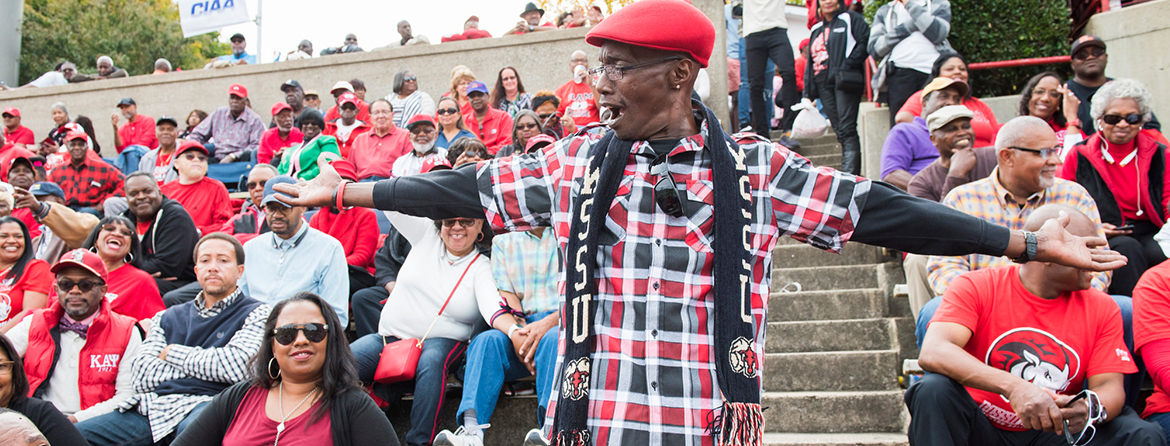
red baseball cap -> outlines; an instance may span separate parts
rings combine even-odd
[[[525,153],[553,144],[556,142],[555,138],[547,134],[539,134],[529,139],[525,148]]]
[[[343,159],[339,159],[331,162],[330,164],[341,178],[349,179],[355,181],[357,180],[356,167],[351,161]]]
[[[642,47],[687,53],[700,63],[701,67],[707,67],[715,44],[715,28],[711,21],[697,8],[686,1],[678,0],[640,0],[615,12],[590,30],[586,37],[587,44],[599,47],[606,41],[614,41]]]
[[[350,104],[357,106],[358,99],[356,95],[350,92],[347,92],[340,95],[338,99],[338,107],[340,108],[341,105]]]
[[[282,111],[287,110],[293,110],[293,108],[288,104],[284,102],[276,102],[272,107],[271,112],[271,116],[275,117],[278,114]]]
[[[9,107],[4,109],[2,114],[6,114],[14,116],[19,117],[21,116],[20,112],[17,108],[13,107]]]
[[[435,126],[435,120],[428,115],[419,113],[412,117],[408,122],[406,126],[408,130],[412,129],[416,125],[422,123],[427,123],[434,127]]]
[[[77,131],[71,131],[67,135],[65,140],[68,142],[75,139],[81,139],[88,142],[88,136],[86,133]]]
[[[104,263],[99,255],[86,249],[75,249],[64,254],[58,262],[52,266],[50,272],[54,274],[67,267],[72,266],[80,267],[92,273],[108,283],[108,273]]]
[[[229,86],[229,95],[234,95],[243,98],[248,98],[248,93],[246,87],[240,84],[233,84]]]
[[[209,155],[208,150],[201,144],[195,141],[189,140],[183,140],[179,145],[175,152],[176,155],[179,155],[189,150],[196,150],[201,152],[205,155]]]
[[[435,170],[452,169],[452,166],[448,159],[444,156],[429,156],[423,163],[420,169],[420,173],[427,173]]]

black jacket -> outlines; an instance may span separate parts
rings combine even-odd
[[[22,398],[20,402],[10,403],[9,408],[27,416],[52,445],[88,446],[87,441],[68,419],[51,403],[35,398]]]
[[[377,286],[384,288],[388,283],[396,281],[398,273],[411,249],[409,241],[399,233],[397,229],[391,226],[384,241],[383,245],[376,253],[374,257],[375,267],[375,277]]]
[[[195,246],[199,239],[199,233],[191,217],[179,202],[164,197],[162,205],[153,222],[141,240],[143,257],[140,268],[149,274],[160,273],[162,278],[174,277],[181,281],[196,281],[193,256]],[[137,218],[132,211],[128,210],[121,215],[137,224]]]
[[[821,94],[829,94],[833,92],[820,92],[817,84],[822,82],[827,87],[835,86],[839,77],[848,76],[862,80],[861,88],[864,89],[864,75],[870,29],[863,16],[853,11],[844,10],[831,21],[818,23],[811,32],[809,42],[815,42],[824,33],[829,32],[827,45],[828,61],[826,71],[819,76],[814,76],[814,61],[810,60],[806,66],[804,97],[817,98]]]
[[[354,387],[340,395],[332,404],[329,414],[332,431],[332,442],[334,446],[399,446],[398,438],[389,420],[368,395],[358,387]],[[235,417],[236,412],[247,392],[253,385],[249,380],[231,386],[215,397],[205,409],[174,441],[170,446],[215,446],[222,445],[222,441]]]

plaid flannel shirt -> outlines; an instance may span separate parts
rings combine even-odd
[[[48,175],[46,180],[57,184],[65,191],[67,205],[72,206],[93,207],[102,204],[107,198],[124,195],[123,186],[124,177],[118,169],[103,161],[87,157],[80,165],[74,166],[71,162],[67,162],[54,168]]]
[[[596,445],[656,444],[709,445],[714,441],[706,429],[713,412],[723,405],[715,370],[713,310],[713,202],[712,159],[702,146],[708,129],[704,121],[699,134],[680,140],[667,157],[672,176],[685,202],[686,217],[674,218],[657,209],[652,192],[658,178],[649,172],[655,153],[646,141],[636,142],[626,163],[625,173],[599,237],[594,350],[592,354],[589,424]],[[772,268],[772,252],[778,236],[785,235],[837,253],[851,236],[870,187],[869,181],[826,168],[816,168],[799,155],[755,137],[738,138],[743,153],[753,202],[750,232],[752,261],[752,299],[757,355],[763,359],[767,302]],[[601,138],[597,133],[565,139],[540,153],[480,162],[477,175],[481,201],[490,224],[498,233],[551,225],[563,250],[570,235],[571,204],[581,188],[591,146]],[[548,409],[545,428],[550,429],[561,387],[559,378]],[[560,342],[556,376],[562,376],[564,338]],[[561,274],[559,288],[563,296],[565,275]]]

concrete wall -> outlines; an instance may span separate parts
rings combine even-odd
[[[1139,80],[1150,90],[1154,99],[1154,111],[1163,115],[1170,114],[1170,21],[1165,20],[1170,16],[1170,0],[1159,0],[1095,15],[1088,23],[1084,33],[1098,36],[1107,43],[1109,59],[1106,71],[1107,77],[1127,77]]]

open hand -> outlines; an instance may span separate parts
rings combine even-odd
[[[289,197],[277,196],[278,200],[290,206],[319,207],[333,207],[332,198],[333,194],[342,179],[329,163],[319,163],[320,172],[311,182],[300,182],[296,184],[276,184],[273,189]]]
[[[1063,111],[1067,120],[1071,121],[1076,118],[1079,107],[1081,103],[1080,99],[1068,88],[1067,83],[1058,87],[1058,91],[1063,94]]]
[[[1034,261],[1054,263],[1080,269],[1094,271],[1108,271],[1123,267],[1127,262],[1125,256],[1118,252],[1108,249],[1107,240],[1099,237],[1084,237],[1076,236],[1068,232],[1066,228],[1070,221],[1069,215],[1062,210],[1058,218],[1049,220],[1036,232],[1037,240],[1037,253]]]

